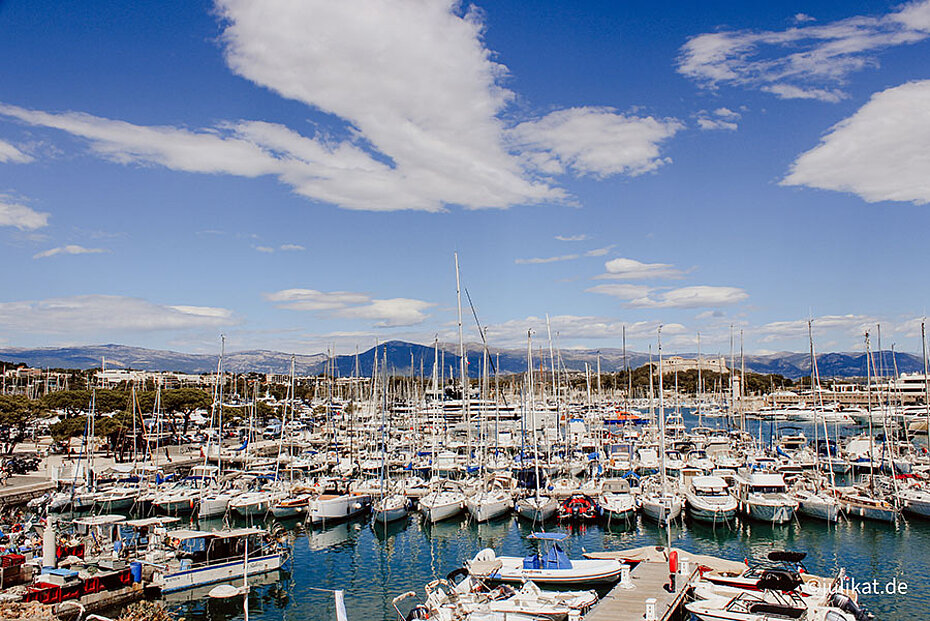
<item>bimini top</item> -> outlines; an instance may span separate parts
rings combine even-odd
[[[534,532],[526,538],[529,539],[549,541],[561,541],[567,538],[569,536],[565,533],[556,533],[538,532]]]

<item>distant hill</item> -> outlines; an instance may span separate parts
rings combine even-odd
[[[110,344],[57,348],[8,348],[0,350],[0,358],[14,362],[22,362],[31,367],[81,369],[100,368],[104,359],[108,368],[128,368],[155,371],[170,371],[193,374],[215,372],[218,360],[218,354],[194,354]],[[223,365],[227,371],[240,373],[249,371],[268,372],[289,372],[291,355],[279,352],[260,350],[227,353]],[[327,358],[324,354],[296,355],[295,367],[298,374],[315,374]]]
[[[218,356],[214,354],[194,354],[109,344],[58,348],[0,348],[0,359],[40,368],[99,368],[104,357],[108,368],[120,367],[156,371],[173,371],[187,373],[208,373],[216,370]],[[385,361],[392,374],[409,375],[412,367],[414,374],[431,374],[435,356],[434,347],[400,341],[389,341],[378,347],[379,368]],[[292,354],[265,350],[226,353],[224,367],[228,372],[288,373]],[[782,352],[774,354],[746,355],[746,370],[761,373],[776,373],[794,379],[810,374],[809,354]],[[595,372],[598,356],[603,373],[624,369],[623,353],[619,348],[571,350],[561,351],[562,364],[570,370],[584,371],[586,362]],[[825,353],[817,356],[821,378],[866,376],[864,353]],[[371,375],[374,361],[374,347],[357,355],[339,355],[333,360],[339,376]],[[522,373],[526,370],[526,350],[490,348],[491,365],[503,374]],[[899,373],[923,371],[922,358],[911,354],[886,352],[875,354],[876,362],[890,376],[896,364]],[[295,368],[298,375],[321,374],[328,363],[327,355],[295,355]],[[448,378],[450,366],[458,376],[458,345],[440,344],[439,357]],[[469,375],[477,378],[482,364],[481,344],[467,344]],[[550,369],[548,350],[535,349],[534,367]],[[635,369],[649,361],[649,354],[628,352],[629,365]],[[680,353],[682,357],[695,358],[695,353]]]

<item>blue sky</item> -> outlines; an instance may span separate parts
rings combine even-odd
[[[884,346],[920,352],[920,319],[926,311],[930,172],[930,2],[741,3],[519,2],[248,0],[72,3],[6,0],[0,4],[0,233],[4,262],[0,300],[0,346],[32,346],[113,342],[186,351],[215,351],[222,332],[230,349],[264,348],[307,353],[367,349],[378,339],[456,340],[453,252],[459,252],[462,276],[493,345],[520,346],[529,327],[544,337],[547,313],[563,347],[617,347],[625,324],[630,347],[644,351],[661,323],[667,350],[695,351],[698,332],[705,352],[728,352],[730,329],[742,330],[749,352],[807,350],[806,319],[812,316],[818,350],[861,350],[864,331],[881,325]]]

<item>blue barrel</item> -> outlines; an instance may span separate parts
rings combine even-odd
[[[133,583],[142,583],[142,564],[139,562],[130,562],[130,572],[132,577]]]

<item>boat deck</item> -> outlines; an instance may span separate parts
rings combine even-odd
[[[668,563],[664,562],[648,561],[641,562],[631,569],[631,589],[619,583],[584,617],[584,621],[641,621],[645,618],[646,600],[652,598],[656,599],[656,621],[663,621],[673,618],[682,606],[686,595],[697,572],[696,567],[689,576],[677,575],[677,591],[670,593],[665,588],[669,581]]]

